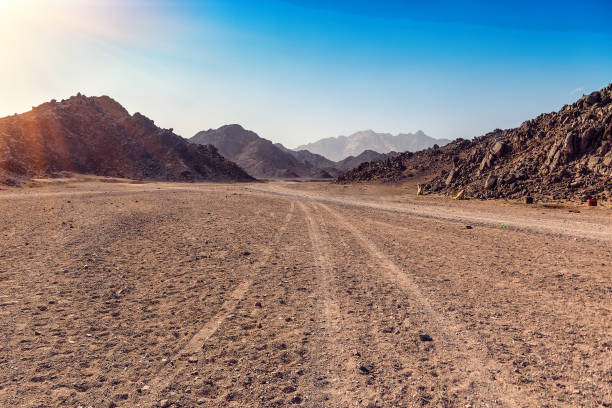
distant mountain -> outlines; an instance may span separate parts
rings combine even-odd
[[[45,103],[25,113],[0,119],[0,182],[13,183],[32,177],[46,177],[65,171],[80,173],[141,179],[180,181],[211,180],[218,181],[249,181],[253,179],[236,165],[222,157],[213,146],[201,146],[190,143],[173,133],[172,129],[162,129],[156,126],[153,121],[138,113],[131,115],[118,103],[107,96],[89,97],[79,94],[66,100]]]
[[[378,153],[368,149],[357,156],[350,156],[341,161],[335,162],[328,159],[318,154],[312,153],[307,150],[300,150],[298,151],[285,148],[282,144],[277,144],[275,145],[292,155],[298,160],[305,163],[309,163],[327,172],[333,176],[337,176],[363,163],[374,161],[384,160],[389,157],[393,157],[399,153],[391,152],[387,154]]]
[[[355,133],[349,136],[341,136],[322,139],[316,142],[300,146],[295,150],[306,150],[323,156],[330,160],[337,161],[343,160],[349,156],[357,156],[366,150],[372,150],[379,153],[388,153],[392,151],[402,152],[409,151],[413,152],[425,149],[433,146],[436,144],[440,146],[447,144],[451,140],[443,139],[435,139],[428,136],[421,131],[413,133],[393,135],[386,133],[377,133],[371,130],[367,130]]]
[[[235,162],[253,176],[263,178],[294,178],[299,177],[328,178],[332,177],[329,173],[307,161],[300,161],[290,153],[284,147],[276,145],[239,125],[235,124],[199,132],[189,140],[194,143],[203,144],[210,144],[216,147],[222,155]]]

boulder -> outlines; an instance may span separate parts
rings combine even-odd
[[[501,157],[504,153],[506,149],[506,146],[504,142],[498,141],[493,146],[491,150],[492,154],[497,157]]]
[[[589,106],[592,105],[601,101],[601,96],[600,92],[596,91],[584,97],[584,101],[588,107]]]
[[[573,133],[568,133],[565,138],[563,145],[563,150],[570,156],[572,156],[577,152],[576,145],[577,136]],[[549,154],[549,159],[551,156],[552,148]],[[556,149],[556,145],[552,147]]]
[[[458,172],[457,169],[453,168],[449,173],[448,177],[446,178],[445,183],[447,187],[450,186],[456,177]]]
[[[588,151],[591,146],[593,142],[597,137],[600,131],[601,130],[595,127],[590,127],[581,134],[579,142],[579,146],[580,152],[584,152]]]
[[[497,183],[498,178],[496,177],[498,176],[490,175],[485,182],[485,186],[484,186],[486,190],[490,190],[490,189],[494,188]]]

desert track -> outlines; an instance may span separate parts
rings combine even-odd
[[[53,186],[38,190],[0,192],[0,220],[3,226],[0,259],[0,406],[31,407],[155,407],[284,407],[404,407],[435,406],[454,407],[609,406],[612,400],[612,218],[609,211],[575,213],[439,201],[403,202],[392,196],[366,197],[320,184],[198,185],[107,185],[94,183],[69,186]]]

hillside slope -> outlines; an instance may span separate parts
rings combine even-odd
[[[253,176],[265,178],[292,178],[299,177],[328,178],[332,177],[329,173],[307,162],[300,161],[276,145],[239,125],[235,124],[199,132],[189,140],[194,143],[214,145],[222,155],[235,162]]]
[[[612,84],[600,91],[594,92],[563,108],[558,112],[543,114],[532,120],[525,121],[519,128],[494,131],[470,141],[460,139],[438,149],[428,149],[415,154],[405,153],[395,158],[376,163],[365,164],[338,177],[337,182],[400,182],[416,174],[426,179],[423,192],[449,193],[465,189],[467,196],[482,198],[520,198],[526,196],[555,200],[564,199],[609,198],[612,193]]]
[[[64,171],[107,176],[175,181],[249,181],[253,179],[236,165],[222,157],[213,146],[197,146],[174,134],[171,129],[162,129],[156,126],[153,121],[138,113],[131,115],[118,103],[108,96],[88,97],[79,94],[66,100],[45,103],[25,113],[0,119],[0,182],[12,184],[31,177],[48,177]]]

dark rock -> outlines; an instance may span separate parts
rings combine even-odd
[[[485,184],[484,186],[486,190],[490,190],[496,186],[498,178],[496,176],[492,175],[490,175],[485,182]]]
[[[433,341],[433,338],[429,335],[424,333],[420,333],[422,334],[419,334],[419,339],[424,342],[429,342]]]
[[[360,372],[363,374],[370,374],[372,372],[373,368],[371,366],[361,365],[359,368]]]

